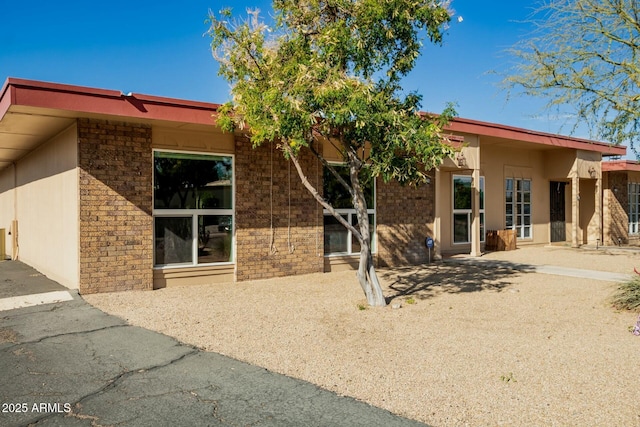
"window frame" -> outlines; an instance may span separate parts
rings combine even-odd
[[[152,151],[152,162],[153,166],[152,181],[152,202],[153,234],[154,238],[153,249],[153,268],[159,270],[179,268],[194,268],[216,266],[235,265],[236,257],[235,231],[236,227],[235,219],[236,183],[235,171],[236,173],[235,155],[227,153],[190,151],[186,150],[158,149],[153,148]],[[155,207],[155,160],[156,152],[183,154],[190,154],[204,156],[231,158],[231,208],[214,209],[210,208],[206,209],[191,208],[185,209],[174,208],[166,209]],[[156,264],[155,218],[178,218],[191,217],[192,234],[191,245],[191,262],[163,264]],[[231,216],[231,229],[229,230],[231,238],[230,247],[230,261],[202,263],[198,263],[199,235],[199,216]]]
[[[628,234],[631,236],[635,236],[640,235],[640,182],[628,182],[628,207],[627,211],[628,219]],[[635,203],[631,203],[633,199],[635,199]]]
[[[451,226],[451,240],[453,245],[467,245],[471,243],[473,216],[472,206],[467,209],[455,209],[455,182],[456,178],[465,178],[470,179],[471,189],[473,189],[473,175],[452,174],[451,187],[451,203],[452,213],[451,217],[452,221]],[[486,191],[485,187],[486,181],[484,176],[480,176],[480,190],[481,194],[479,211],[480,223],[480,234],[481,242],[485,242],[485,219],[486,221],[485,209],[486,201],[485,203]],[[463,241],[455,242],[455,215],[464,215],[467,214],[467,241]],[[473,196],[472,194],[471,204],[473,205]]]
[[[377,216],[376,212],[377,208],[377,180],[373,177],[373,208],[368,206],[367,211],[367,215],[373,215],[373,220],[371,223],[374,230],[370,230],[372,235],[371,242],[371,250],[372,254],[377,253]],[[346,229],[347,235],[347,247],[345,252],[336,252],[328,253],[324,252],[326,248],[323,251],[324,257],[333,257],[357,255],[361,252],[354,252],[352,246],[354,237],[352,232],[348,229]],[[353,224],[354,219],[357,219],[356,209],[352,208],[333,208],[338,214],[347,216],[346,220],[351,224]],[[327,209],[323,209],[323,243],[326,234],[325,230],[324,217],[330,217],[335,218]],[[327,162],[334,167],[348,167],[347,163],[337,162]],[[326,199],[325,189],[324,180],[323,181],[323,196]]]
[[[505,224],[505,229],[509,229],[516,230],[518,239],[527,240],[533,240],[533,180],[530,178],[523,178],[507,177],[504,181],[505,185],[504,192],[504,202],[505,212],[504,216]],[[512,192],[511,202],[507,202],[507,193]],[[510,215],[512,218],[512,223],[509,227],[507,219]],[[529,236],[525,237],[524,233],[527,226],[529,230]],[[528,182],[529,190],[524,190],[524,182]],[[529,214],[525,213],[525,205],[529,205]],[[511,205],[511,213],[509,214],[506,209],[508,205]],[[512,189],[508,188],[508,181],[512,181]],[[529,201],[525,202],[525,194],[529,195]],[[525,217],[529,217],[529,224],[525,224]],[[518,182],[522,183],[520,189],[518,189]],[[520,211],[517,210],[520,206]]]

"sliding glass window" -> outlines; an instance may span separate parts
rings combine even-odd
[[[233,160],[231,156],[162,151],[154,151],[154,263],[156,267],[173,266],[190,266],[233,262],[233,228],[234,224],[233,181]]]

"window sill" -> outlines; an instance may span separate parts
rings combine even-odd
[[[164,288],[168,286],[181,285],[197,285],[219,283],[233,282],[234,278],[235,264],[228,263],[223,265],[217,264],[213,265],[201,266],[177,267],[160,269],[158,268],[153,270],[153,283],[154,289]]]
[[[195,264],[186,264],[164,265],[154,266],[152,270],[157,270],[161,271],[166,270],[181,270],[179,269],[191,270],[200,268],[203,269],[214,269],[217,267],[226,267],[235,265],[235,262],[223,262],[221,263]]]
[[[360,256],[360,252],[346,253],[345,251],[344,253],[340,253],[324,254],[324,258],[331,258],[350,257],[354,257]],[[376,255],[378,251],[372,251],[372,255]]]

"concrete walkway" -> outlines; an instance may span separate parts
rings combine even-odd
[[[547,265],[540,265],[517,263],[500,260],[489,260],[481,258],[462,256],[458,256],[445,259],[444,261],[448,263],[465,264],[482,265],[488,268],[495,267],[507,268],[519,271],[581,278],[614,282],[625,282],[631,279],[632,275],[617,273],[575,268]]]
[[[386,411],[322,389],[312,384],[294,379],[214,353],[204,352],[164,335],[127,324],[123,320],[97,310],[72,291],[68,291],[23,264],[6,261],[0,263],[0,294],[4,298],[15,298],[13,294],[62,292],[71,296],[71,300],[0,311],[0,372],[4,373],[0,386],[0,426],[86,426],[107,425],[130,426],[205,426],[418,426],[423,424],[396,416]]]

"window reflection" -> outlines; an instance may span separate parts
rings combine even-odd
[[[191,217],[156,217],[155,222],[155,264],[169,264],[191,263],[192,259],[192,244],[193,238]]]

